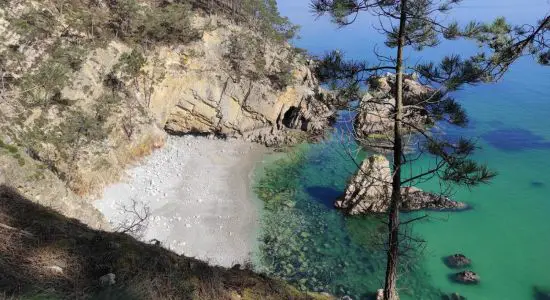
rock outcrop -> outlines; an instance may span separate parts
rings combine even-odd
[[[368,158],[362,163],[360,168],[349,182],[344,195],[335,202],[335,207],[345,210],[348,214],[353,215],[367,213],[382,213],[387,211],[389,207],[391,192],[391,171],[388,160],[384,156],[378,155],[373,155]],[[403,187],[402,192],[403,201],[400,209],[404,211],[411,211],[424,209],[439,210],[460,210],[467,209],[467,205],[463,203],[452,200],[446,197],[426,192],[414,187]]]
[[[359,104],[359,109],[354,122],[354,125],[357,137],[361,143],[370,148],[376,148],[382,146],[389,147],[389,143],[383,140],[393,137],[393,131],[394,123],[392,116],[395,106],[395,74],[388,74],[384,76],[371,79],[369,83],[369,93],[364,96]],[[424,101],[436,92],[433,88],[420,84],[413,75],[404,77],[404,121],[419,127],[425,127],[430,121],[424,108]],[[412,130],[411,126],[404,125],[403,129],[407,132]]]
[[[467,298],[457,293],[454,293],[450,294],[445,294],[441,296],[441,299],[444,300],[466,300]]]
[[[469,258],[462,254],[454,254],[444,258],[444,263],[450,268],[454,268],[458,269],[470,266],[471,265],[471,261]]]
[[[534,299],[537,300],[550,300],[550,290],[541,288],[542,287],[535,286],[534,288],[533,286]]]
[[[391,171],[389,166],[389,162],[384,156],[378,155],[371,156],[362,163],[360,168],[350,181],[343,197],[339,200],[335,202],[335,207],[345,210],[349,214],[354,215],[367,212],[380,213],[384,212],[388,209],[389,199],[391,195]]]
[[[151,109],[160,124],[164,126],[168,132],[177,134],[194,133],[215,133],[223,136],[239,138],[264,144],[271,146],[296,142],[300,133],[321,134],[329,124],[329,119],[334,113],[330,107],[331,93],[323,90],[311,72],[310,67],[311,63],[295,52],[293,48],[286,44],[254,45],[253,41],[245,45],[240,43],[242,39],[254,40],[257,35],[235,25],[224,23],[224,27],[205,33],[203,38],[185,47],[171,48],[163,48],[156,52],[164,65],[165,73],[164,79],[157,84],[151,97]],[[246,54],[236,58],[231,55],[234,47],[242,47],[238,50]],[[265,67],[258,67],[255,61],[262,61]],[[220,19],[212,21],[223,23]]]
[[[253,30],[215,14],[189,13],[189,28],[184,28],[184,40],[165,36],[163,27],[149,28],[165,39],[158,42],[148,42],[146,47],[139,43],[142,36],[127,29],[132,38],[112,34],[108,25],[118,6],[101,1],[89,10],[78,2],[70,3],[71,8],[60,10],[51,2],[32,2],[8,1],[0,10],[0,43],[0,125],[1,139],[9,139],[17,149],[17,157],[9,162],[27,160],[36,162],[32,170],[27,170],[26,176],[51,176],[70,189],[57,188],[53,193],[31,188],[19,191],[31,199],[55,202],[52,195],[67,192],[66,200],[50,204],[69,216],[79,216],[90,207],[79,197],[99,192],[104,185],[118,181],[126,166],[162,146],[167,132],[175,134],[213,134],[252,141],[272,146],[295,143],[305,139],[323,135],[331,120],[334,111],[332,94],[322,89],[310,70],[312,62],[287,43],[268,39]],[[160,6],[148,3],[138,7],[153,17],[168,12],[165,5],[176,5],[168,2]],[[102,21],[91,27],[80,25],[94,18],[89,11],[96,11]],[[13,186],[24,186],[23,174],[13,182]],[[80,205],[78,209],[69,207],[66,201]],[[89,225],[104,222],[96,217]],[[185,35],[185,31],[193,31],[193,37]],[[80,11],[90,19],[74,14]],[[8,151],[0,151],[0,156],[9,155]],[[185,26],[185,20],[178,20]]]
[[[453,278],[456,282],[466,284],[478,284],[480,280],[480,278],[475,272],[467,270],[468,271],[463,271],[455,274],[454,273]]]

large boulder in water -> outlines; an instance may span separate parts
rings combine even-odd
[[[464,203],[452,200],[445,196],[426,192],[414,187],[406,187],[402,189],[403,202],[400,210],[407,211],[411,211],[424,209],[439,210],[463,210],[469,207]]]
[[[350,181],[343,197],[335,202],[335,207],[346,210],[349,214],[354,215],[369,212],[380,213],[385,212],[388,208],[389,198],[391,194],[391,171],[389,166],[389,162],[384,156],[378,155],[374,155],[363,161],[360,168]]]
[[[454,274],[453,278],[456,282],[466,284],[478,284],[480,280],[480,278],[475,272],[468,270],[464,271]]]
[[[467,267],[471,265],[471,260],[464,255],[462,254],[454,254],[444,258],[444,261],[446,265],[450,268],[462,268]]]
[[[391,171],[388,160],[383,155],[374,155],[364,160],[356,174],[350,180],[344,195],[335,202],[335,207],[345,210],[349,215],[355,215],[365,213],[382,213],[387,211],[389,207],[391,194]],[[403,202],[402,200],[401,210],[406,211],[411,211],[424,209],[447,210],[460,210],[468,208],[464,203],[454,201],[442,196],[426,192],[413,187],[406,187],[402,189]]]

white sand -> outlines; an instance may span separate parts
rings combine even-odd
[[[260,161],[266,152],[266,148],[255,144],[234,140],[228,141],[216,140],[200,137],[184,136],[186,137],[169,137],[164,148],[156,151],[139,166],[127,170],[127,178],[121,183],[107,187],[102,200],[98,200],[93,203],[113,225],[119,224],[121,220],[131,218],[131,214],[123,213],[122,206],[128,207],[134,200],[141,205],[145,204],[150,208],[151,216],[142,238],[145,242],[156,238],[165,247],[178,253],[208,261],[213,264],[229,267],[236,263],[242,263],[251,259],[250,255],[255,246],[258,229],[258,205],[252,193],[250,184],[253,169],[256,162]]]

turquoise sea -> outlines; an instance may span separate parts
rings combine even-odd
[[[430,213],[430,219],[413,224],[410,234],[425,241],[421,248],[410,252],[404,257],[400,284],[402,299],[440,299],[441,293],[457,292],[469,299],[512,300],[535,299],[534,287],[550,289],[550,67],[539,66],[530,58],[524,58],[515,64],[499,83],[468,87],[454,95],[464,105],[472,121],[466,129],[443,128],[446,134],[475,138],[481,148],[475,156],[476,160],[486,163],[500,174],[490,184],[472,189],[457,189],[452,198],[472,204],[473,210],[456,213]],[[369,294],[382,286],[385,257],[383,251],[384,225],[374,217],[346,218],[332,208],[333,200],[343,192],[347,179],[356,169],[336,138],[316,144],[302,145],[288,154],[274,156],[257,172],[256,193],[265,202],[262,239],[260,243],[260,265],[267,272],[291,281],[305,288],[351,296],[355,299],[368,299]],[[293,43],[317,55],[338,48],[354,59],[373,58],[372,49],[376,44],[384,51],[382,38],[374,32],[368,15],[349,28],[338,29],[325,18],[316,19],[309,11],[308,1],[279,0],[281,13],[302,26],[301,37]],[[513,24],[530,23],[550,10],[550,4],[544,0],[533,0],[528,7],[522,0],[490,1],[469,1],[448,18],[456,18],[460,21],[472,18],[484,21],[500,15],[506,16]],[[481,275],[480,285],[467,286],[454,283],[448,278],[454,271],[443,265],[442,257],[461,252],[473,260],[471,269]],[[440,45],[422,53],[408,52],[409,62],[439,58],[446,53],[470,53],[474,48],[463,42]],[[438,192],[440,188],[437,180],[421,184],[421,188]],[[412,166],[418,169],[431,163],[430,159],[426,158]],[[343,113],[340,120],[344,122],[347,116]]]

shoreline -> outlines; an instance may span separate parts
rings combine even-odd
[[[145,228],[134,235],[146,242],[157,240],[165,247],[177,253],[207,261],[211,264],[227,267],[252,261],[253,253],[257,251],[260,226],[261,204],[254,194],[252,187],[255,167],[270,150],[266,147],[253,143],[236,140],[221,140],[190,136],[177,137],[169,136],[166,145],[149,156],[141,164],[127,170],[125,178],[119,183],[106,187],[102,198],[93,202],[94,205],[115,228],[127,220],[126,227],[137,217],[132,211],[135,203],[136,211],[142,216],[146,214],[146,208],[151,212],[148,220],[144,222]]]

